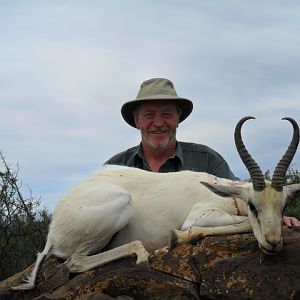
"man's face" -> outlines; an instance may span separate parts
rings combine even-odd
[[[135,117],[136,127],[141,130],[142,140],[146,143],[152,147],[156,149],[162,148],[163,149],[174,142],[176,138],[176,129],[179,123],[179,114],[177,109],[176,104],[172,103],[169,101],[155,101],[147,103],[141,104]]]

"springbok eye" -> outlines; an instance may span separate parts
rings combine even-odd
[[[258,212],[256,208],[253,204],[254,203],[249,202],[248,204],[251,211],[255,216],[256,218],[258,216]]]

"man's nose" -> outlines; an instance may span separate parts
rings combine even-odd
[[[162,117],[160,115],[156,115],[153,121],[153,125],[157,127],[162,127],[164,125],[164,121]]]

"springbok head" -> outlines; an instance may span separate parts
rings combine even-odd
[[[291,123],[294,131],[291,142],[286,152],[281,159],[275,169],[271,182],[265,180],[263,173],[258,165],[248,152],[243,142],[241,135],[241,129],[244,122],[250,119],[255,119],[254,117],[248,116],[241,119],[236,126],[234,136],[236,147],[240,157],[249,172],[252,182],[253,183],[245,187],[241,186],[234,187],[222,186],[209,187],[216,193],[226,193],[232,197],[237,197],[245,201],[248,206],[248,217],[255,236],[262,251],[268,254],[276,254],[281,250],[283,245],[282,238],[282,227],[283,213],[287,203],[287,199],[291,197],[296,193],[300,191],[300,184],[284,185],[286,173],[291,162],[296,152],[299,141],[299,127],[296,121],[291,118],[283,118]]]

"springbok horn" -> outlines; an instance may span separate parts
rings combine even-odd
[[[253,187],[255,191],[262,191],[264,190],[266,185],[265,184],[264,176],[260,168],[255,161],[251,156],[247,150],[242,140],[241,133],[241,128],[244,122],[250,119],[255,119],[254,117],[250,116],[246,116],[239,121],[236,126],[234,136],[236,147],[240,157],[250,174],[251,180],[252,178]]]
[[[287,170],[296,152],[299,142],[299,127],[297,123],[294,119],[286,117],[287,118],[282,118],[282,120],[288,120],[293,126],[294,131],[293,134],[292,140],[286,152],[281,159],[276,167],[272,178],[271,185],[276,191],[281,191],[283,190],[283,186],[285,182],[285,178]]]

